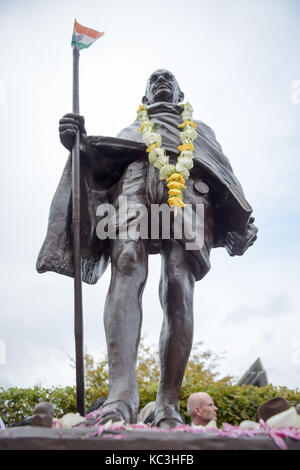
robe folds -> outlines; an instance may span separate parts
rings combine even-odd
[[[138,129],[141,124],[136,119],[131,125],[120,132],[116,138],[99,136],[81,137],[81,217],[80,221],[81,235],[82,279],[86,283],[95,284],[104,272],[110,260],[110,251],[108,241],[97,238],[96,229],[99,218],[96,214],[98,205],[106,203],[116,204],[118,196],[126,195],[128,188],[138,203],[147,205],[167,202],[167,190],[165,181],[159,181],[159,171],[149,163],[145,145]],[[187,188],[184,192],[184,203],[195,204],[205,202],[207,187],[210,194],[209,204],[213,209],[213,230],[211,246],[204,247],[204,252],[188,253],[195,263],[199,262],[202,268],[195,272],[196,279],[200,280],[209,268],[209,252],[211,247],[225,247],[227,233],[231,231],[245,232],[253,209],[245,198],[241,185],[235,175],[229,162],[211,129],[203,122],[195,120],[198,135],[194,142],[194,166],[190,171],[190,176],[187,181]],[[72,162],[69,156],[51,204],[46,237],[38,256],[36,268],[39,273],[51,271],[73,277],[74,271],[72,245]],[[181,114],[183,109],[180,105],[165,103],[156,103],[148,107],[149,118],[159,126],[156,131],[162,138],[162,146],[170,157],[170,163],[175,163],[179,153],[178,148],[180,141],[178,125],[182,122]],[[153,248],[152,253],[159,252]]]

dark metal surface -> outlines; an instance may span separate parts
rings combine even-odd
[[[82,296],[81,261],[80,232],[80,135],[78,129],[76,133],[75,143],[72,152],[72,207],[73,241],[74,263],[74,322],[75,344],[76,374],[77,411],[83,416],[85,415],[84,382],[84,362],[83,339],[83,319]],[[73,114],[79,114],[79,49],[74,44],[73,49]]]

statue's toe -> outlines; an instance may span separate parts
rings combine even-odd
[[[119,400],[114,402],[106,403],[100,408],[101,411],[100,418],[98,421],[99,424],[104,424],[111,420],[113,422],[119,422],[121,421],[125,423],[132,423],[136,422],[136,413],[134,413],[129,405],[123,400]]]
[[[179,412],[175,411],[177,410],[168,407],[161,409],[157,412],[155,412],[154,422],[153,426],[163,428],[165,429],[170,428],[174,428],[180,425],[184,424],[181,416]]]

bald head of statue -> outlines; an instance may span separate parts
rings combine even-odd
[[[164,69],[158,69],[152,73],[148,80],[145,95],[142,100],[143,104],[149,105],[154,103],[161,102],[167,102],[177,104],[184,100],[184,95],[180,88],[178,83],[174,75],[170,72]]]

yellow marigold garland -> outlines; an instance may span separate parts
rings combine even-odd
[[[187,150],[193,152],[194,150],[194,145],[191,143],[185,143],[182,145],[178,146],[179,151],[181,152],[185,150]]]
[[[154,143],[150,145],[146,150],[146,152],[150,153],[150,152],[156,148],[159,148],[159,144],[158,143]]]
[[[195,130],[197,127],[197,126],[194,121],[189,120],[185,120],[178,126],[181,130],[181,128],[185,128],[187,126],[192,126]]]
[[[192,113],[193,109],[189,103],[182,104],[183,109],[182,116],[183,121],[178,127],[183,130],[180,133],[180,139],[182,144],[178,146],[180,153],[177,159],[176,165],[169,164],[169,158],[164,148],[161,147],[161,138],[160,134],[156,133],[154,129],[154,124],[149,119],[146,105],[140,105],[137,111],[137,114],[141,124],[139,130],[142,134],[143,140],[147,146],[146,150],[148,154],[149,161],[160,170],[160,179],[165,179],[167,183],[169,197],[168,202],[170,207],[180,208],[184,206],[182,191],[186,189],[185,182],[190,175],[189,170],[193,167],[194,149],[193,141],[197,138],[196,124],[192,119]]]

